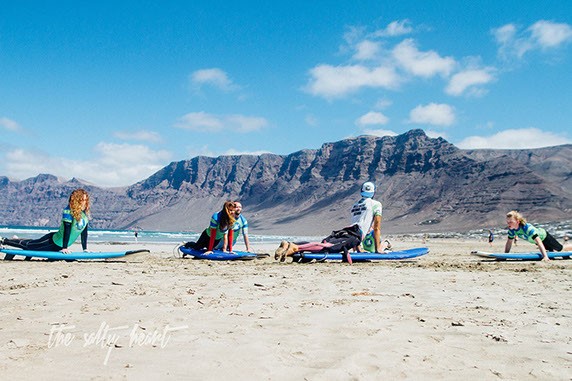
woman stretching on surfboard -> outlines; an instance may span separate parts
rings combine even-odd
[[[228,242],[235,246],[239,236],[242,234],[247,253],[248,252],[251,252],[250,243],[248,235],[248,222],[242,213],[242,204],[238,201],[234,201],[235,208],[234,211],[235,222],[232,228],[232,242]],[[216,250],[221,250],[225,251],[227,247],[224,247],[224,240],[221,240],[218,245],[214,246]]]
[[[0,239],[0,244],[33,251],[48,251],[61,252],[67,254],[71,253],[70,247],[77,239],[81,234],[81,242],[83,250],[87,252],[88,227],[90,212],[90,199],[88,193],[83,189],[77,189],[72,192],[69,198],[68,206],[64,209],[60,226],[58,231],[49,233],[38,239],[12,239],[4,238]]]
[[[564,245],[560,244],[552,235],[541,228],[537,228],[527,222],[525,218],[517,211],[510,211],[506,216],[506,220],[508,227],[508,237],[505,246],[505,253],[509,253],[511,249],[513,241],[517,236],[533,244],[537,245],[543,257],[543,261],[549,260],[547,253],[547,251],[554,251],[558,252],[565,251],[572,251],[572,245],[568,244]]]
[[[223,248],[228,245],[228,249],[232,252],[233,233],[232,228],[236,220],[235,213],[235,203],[231,201],[226,201],[221,211],[214,213],[211,219],[209,227],[203,231],[197,242],[189,242],[185,243],[184,247],[196,250],[200,250],[207,249],[206,254],[213,251],[213,248],[217,245],[224,239]],[[187,255],[183,253],[183,257]]]
[[[361,188],[361,198],[351,207],[351,225],[341,230],[335,231],[320,242],[309,242],[297,243],[282,241],[275,253],[275,259],[282,261],[295,253],[304,251],[315,252],[338,252],[343,251],[347,258],[348,262],[352,263],[349,253],[349,249],[357,249],[368,233],[373,230],[374,251],[378,253],[383,253],[384,249],[389,246],[389,241],[381,242],[381,229],[382,205],[379,201],[373,200],[375,189],[374,183],[370,182],[365,182]]]

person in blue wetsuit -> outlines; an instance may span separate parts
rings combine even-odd
[[[549,260],[547,253],[547,251],[554,251],[558,252],[565,251],[572,251],[572,245],[568,244],[562,245],[549,233],[544,228],[538,228],[527,222],[525,218],[517,211],[510,211],[506,216],[506,222],[508,226],[508,234],[507,241],[505,245],[505,253],[509,253],[511,249],[513,241],[517,236],[533,244],[537,245],[543,257],[543,260]]]
[[[242,235],[243,237],[247,252],[251,252],[250,244],[248,234],[248,222],[246,218],[242,213],[242,204],[238,201],[234,201],[235,209],[234,208],[235,222],[232,228],[232,233],[233,238],[232,241],[232,246],[235,246],[239,236]],[[224,245],[224,240],[221,240],[215,249],[226,251],[228,247]]]
[[[68,205],[63,211],[61,223],[58,231],[49,233],[38,239],[12,239],[4,238],[0,239],[0,244],[14,247],[26,250],[39,251],[56,251],[68,254],[72,251],[68,248],[81,236],[81,242],[83,250],[87,251],[88,228],[90,213],[90,198],[88,193],[83,189],[76,189],[70,194]]]
[[[235,203],[232,201],[226,201],[223,206],[220,212],[217,212],[212,215],[209,227],[202,232],[197,242],[189,242],[185,243],[184,247],[196,250],[202,250],[206,249],[207,254],[213,251],[214,248],[224,239],[224,247],[229,246],[229,251],[232,251],[232,243],[233,239],[232,234],[232,227],[236,221],[235,214]],[[187,255],[183,253],[183,257]]]

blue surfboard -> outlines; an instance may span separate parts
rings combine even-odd
[[[205,254],[205,250],[197,250],[181,246],[179,248],[180,252],[186,255],[192,256],[193,259],[220,260],[218,261],[235,260],[247,260],[254,259],[258,257],[256,253],[254,253],[239,251],[228,252],[220,250],[215,250],[209,254]]]
[[[494,253],[479,251],[474,251],[470,254],[483,258],[499,260],[519,260],[526,261],[541,260],[543,255],[539,252],[519,253]],[[560,258],[565,259],[570,259],[572,252],[547,252],[549,259],[556,259]]]
[[[399,260],[415,258],[427,254],[430,250],[424,246],[419,248],[415,248],[398,251],[392,251],[385,253],[350,253],[352,262],[384,260]],[[294,261],[303,260],[307,261],[312,260],[320,261],[331,260],[343,260],[343,253],[303,253],[296,253],[293,255]]]
[[[42,251],[36,251],[16,249],[0,249],[1,253],[5,254],[5,259],[11,259],[15,256],[23,256],[29,258],[36,257],[57,260],[73,260],[96,259],[104,259],[124,257],[125,256],[138,253],[149,253],[149,249],[143,249],[130,251],[114,252],[74,252],[66,254],[60,252]]]

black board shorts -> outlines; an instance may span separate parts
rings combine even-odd
[[[542,241],[544,246],[546,250],[551,252],[555,251],[558,252],[562,251],[563,247],[563,245],[558,242],[554,237],[547,232],[545,239]]]

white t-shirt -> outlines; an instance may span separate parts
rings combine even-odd
[[[351,211],[351,225],[359,224],[358,225],[361,231],[362,236],[362,240],[369,231],[373,223],[375,216],[382,216],[382,204],[378,201],[374,200],[371,198],[362,198],[352,206]]]

